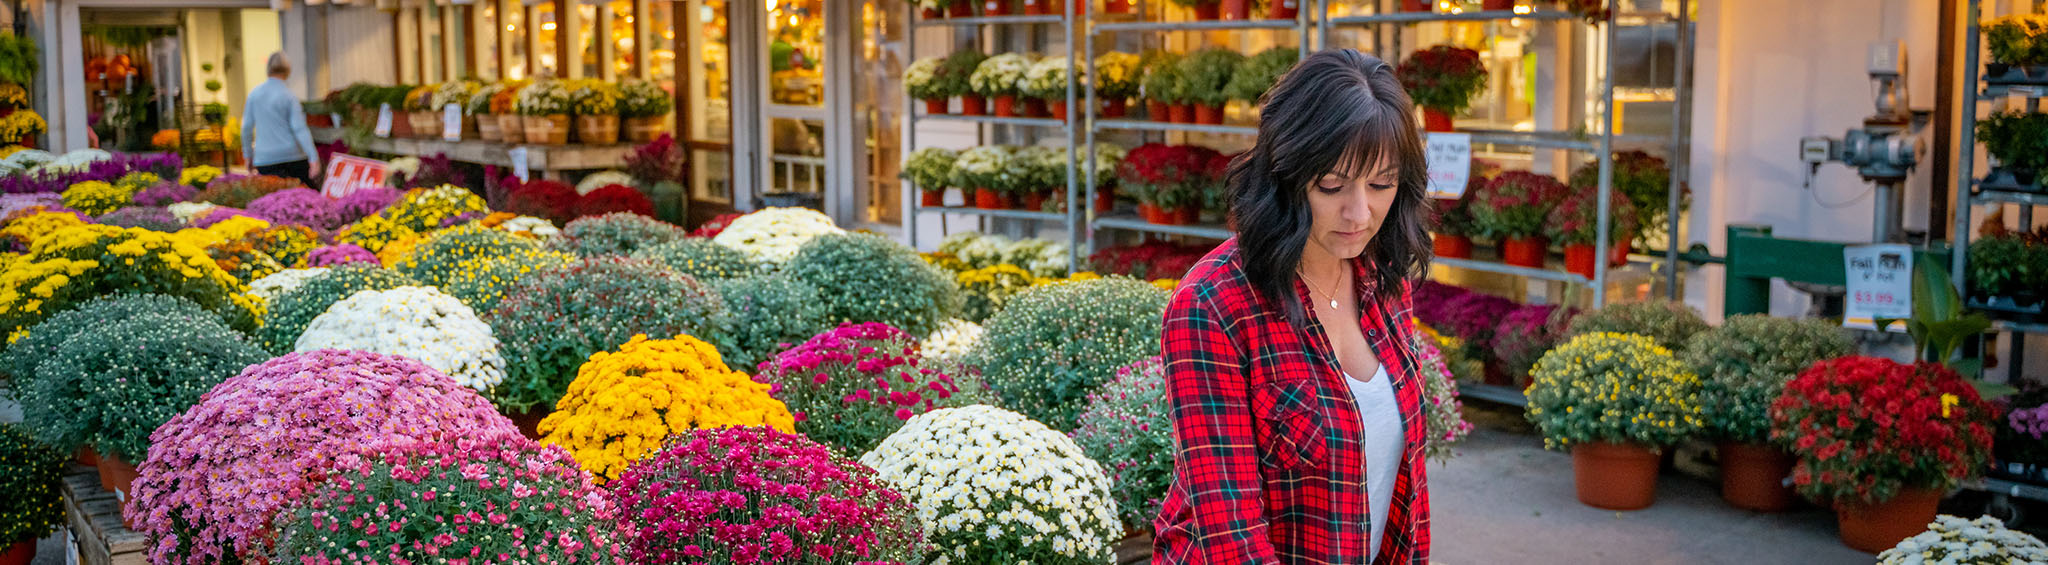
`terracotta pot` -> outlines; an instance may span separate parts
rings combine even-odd
[[[92,467],[96,467],[100,461],[100,455],[90,446],[81,446],[76,452],[74,456],[74,460],[81,465]]]
[[[1020,98],[1021,106],[1019,113],[1023,116],[1037,118],[1048,117],[1050,113],[1047,100],[1034,97]]]
[[[537,429],[539,424],[550,414],[552,410],[538,408],[525,412],[510,412],[504,413],[515,425],[525,437],[538,441],[542,438]]]
[[[1017,107],[1015,95],[1001,95],[994,98],[994,115],[1000,117],[1017,117],[1019,108]]]
[[[576,132],[580,143],[596,145],[609,145],[618,143],[620,118],[615,115],[599,115],[593,116],[576,116]]]
[[[509,144],[521,144],[526,141],[523,117],[515,114],[505,114],[496,116],[499,123],[501,142]]]
[[[1186,103],[1170,104],[1171,123],[1195,123],[1195,115],[1194,105]]]
[[[1101,117],[1108,119],[1115,119],[1125,117],[1127,109],[1127,101],[1122,98],[1109,98],[1103,100],[1102,108],[1100,113]]]
[[[937,9],[929,8],[923,8],[920,13],[920,18],[928,20],[938,19],[943,16],[943,12]]]
[[[1222,0],[1219,4],[1220,19],[1229,21],[1248,20],[1251,16],[1251,0]]]
[[[1903,540],[1921,533],[1935,518],[1938,505],[1945,493],[1939,491],[1924,489],[1904,489],[1892,499],[1875,504],[1845,503],[1838,505],[1837,512],[1841,540],[1848,546],[1869,553],[1878,553],[1891,548]]]
[[[479,138],[484,141],[489,142],[498,142],[502,140],[502,129],[499,121],[496,116],[490,115],[478,116],[477,122]]]
[[[987,114],[987,103],[985,98],[978,95],[966,94],[960,96],[961,104],[961,115],[970,116],[980,116]]]
[[[1426,12],[1431,11],[1429,0],[1402,0],[1402,12]]]
[[[935,207],[944,205],[944,197],[945,191],[942,189],[938,190],[922,190],[920,206]]]
[[[1216,2],[1209,2],[1211,3],[1199,4],[1193,8],[1196,19],[1206,21],[1220,19],[1220,4]]]
[[[1577,497],[1583,503],[1597,508],[1626,511],[1646,508],[1654,503],[1660,462],[1660,455],[1651,448],[1638,445],[1597,442],[1576,445],[1572,449]]]
[[[1534,268],[1543,268],[1545,262],[1548,244],[1546,239],[1540,236],[1504,238],[1501,242],[1502,253],[1504,262],[1511,265]]]
[[[1161,122],[1171,122],[1171,105],[1165,102],[1154,100],[1146,100],[1145,102],[1147,113],[1147,118],[1152,121]]]
[[[1610,247],[1610,267],[1616,267],[1628,265],[1629,255],[1632,250],[1632,242],[1624,241]]]
[[[942,115],[948,113],[949,103],[948,99],[941,98],[939,99],[924,99],[927,115]]]
[[[32,562],[37,552],[37,546],[38,540],[30,539],[16,542],[9,546],[5,552],[0,554],[0,565],[27,565]]]
[[[1040,211],[1044,209],[1044,204],[1050,195],[1050,191],[1046,190],[1041,190],[1028,193],[1022,196],[1022,209],[1029,211]]]
[[[117,457],[103,457],[98,468],[101,485],[108,491],[116,493],[116,497],[123,507],[132,499],[132,486],[139,474],[135,467]],[[128,522],[124,512],[123,523]]]
[[[1448,113],[1433,108],[1423,107],[1425,132],[1451,132],[1456,130],[1452,118]]]
[[[1175,225],[1193,225],[1199,223],[1202,209],[1198,206],[1192,205],[1184,205],[1174,210],[1173,216]]]
[[[410,138],[414,136],[411,117],[408,113],[394,111],[391,122],[391,127],[387,138],[397,139]]]
[[[974,195],[974,207],[982,209],[1002,209],[1006,207],[1003,203],[1004,194],[989,188],[978,188]]]
[[[1068,119],[1069,111],[1069,107],[1066,100],[1061,99],[1057,100],[1047,100],[1042,102],[1048,107],[1053,118],[1064,122]]]
[[[1723,498],[1733,507],[1760,512],[1781,512],[1791,509],[1798,499],[1793,489],[1783,481],[1791,475],[1796,459],[1783,449],[1770,445],[1724,442],[1718,445]]]
[[[1514,0],[1483,0],[1482,4],[1484,10],[1491,11],[1502,11],[1513,10],[1514,6]]]
[[[983,0],[982,7],[984,16],[1005,16],[1011,14],[1010,0]]]
[[[1094,210],[1099,214],[1107,214],[1113,210],[1115,201],[1115,195],[1112,186],[1102,186],[1097,189],[1095,196]]]
[[[1024,0],[1023,15],[1044,15],[1050,13],[1046,6],[1047,0]]]
[[[1215,105],[1194,105],[1194,123],[1209,125],[1219,125],[1223,123],[1225,115],[1225,106],[1221,104]]]
[[[634,143],[642,144],[652,142],[668,131],[668,114],[653,116],[624,119],[622,131],[628,140]]]
[[[1131,6],[1129,0],[1105,0],[1104,5],[1104,13],[1111,14],[1126,14],[1130,12]]]
[[[524,116],[523,121],[527,143],[541,145],[566,145],[570,130],[570,117],[565,114],[543,116]]]
[[[1433,254],[1438,257],[1462,259],[1470,259],[1472,255],[1473,243],[1469,236],[1442,234],[1433,234]]]
[[[1291,20],[1297,19],[1299,8],[1298,0],[1269,0],[1269,10],[1268,19]]]
[[[1158,220],[1158,210],[1156,206],[1150,203],[1140,202],[1137,208],[1138,215],[1142,221],[1149,223],[1160,223]]]
[[[948,6],[946,11],[946,15],[951,18],[968,18],[974,16],[974,3],[970,0],[954,0],[954,3]]]

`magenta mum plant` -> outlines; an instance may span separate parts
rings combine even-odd
[[[164,181],[138,192],[133,198],[134,203],[141,206],[168,206],[169,204],[187,201],[194,197],[198,192],[198,188],[179,184],[174,181]]]
[[[249,204],[248,213],[278,224],[300,225],[322,231],[331,231],[341,226],[336,201],[312,189],[296,188],[273,193],[257,198]]]
[[[168,565],[264,562],[275,537],[272,523],[284,506],[309,494],[336,462],[374,446],[403,441],[442,442],[519,433],[486,399],[441,373],[407,358],[358,351],[320,350],[285,355],[248,368],[201,397],[200,402],[160,427],[151,435],[150,459],[143,463],[124,517],[148,538],[149,562]]]
[[[797,420],[797,430],[812,439],[842,449],[845,454],[866,453],[915,415],[950,406],[961,390],[954,377],[942,369],[925,363],[918,352],[918,340],[907,333],[883,323],[846,324],[818,335],[762,364],[754,380],[772,385],[770,395],[786,404]]]
[[[376,214],[402,198],[403,192],[395,189],[385,188],[365,188],[344,196],[337,201],[336,210],[339,215],[338,220],[343,224],[353,223],[365,217]]]
[[[276,559],[286,563],[457,563],[486,564],[569,563],[621,564],[622,548],[613,540],[614,508],[567,452],[558,446],[543,447],[519,435],[463,437],[452,441],[397,441],[374,448],[368,455],[343,455],[312,492],[289,507],[279,518]]]
[[[316,248],[307,254],[306,261],[306,267],[330,267],[350,263],[366,263],[374,265],[381,264],[375,254],[357,245],[343,243]]]
[[[761,427],[698,429],[669,437],[662,449],[629,468],[624,475],[606,486],[620,514],[619,533],[631,563],[649,565],[716,563],[773,564],[903,563],[917,555],[922,543],[921,528],[908,503],[871,469],[804,437]]]

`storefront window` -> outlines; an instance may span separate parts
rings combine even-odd
[[[855,97],[855,125],[858,129],[864,158],[859,163],[861,175],[857,179],[863,221],[899,225],[902,215],[901,182],[898,176],[902,152],[899,128],[903,93],[901,75],[906,62],[897,56],[903,43],[901,11],[876,0],[867,0],[861,6],[859,47],[861,62]],[[893,44],[897,49],[883,48]]]
[[[601,32],[610,22],[600,21],[598,6],[578,2],[576,8],[578,17],[576,22],[578,26],[577,50],[581,76],[589,78],[598,78],[603,76],[604,71],[600,61],[600,48]]]
[[[443,38],[440,7],[430,6],[419,9],[421,47],[420,52],[423,83],[434,83],[444,80]]]
[[[498,10],[495,1],[486,1],[476,5],[477,15],[473,29],[476,37],[470,38],[477,43],[474,48],[475,75],[480,78],[493,79],[503,76],[499,55],[499,39],[501,35],[498,31]]]
[[[770,102],[774,104],[816,106],[823,106],[823,58],[825,31],[824,0],[766,0],[768,4],[768,46]]]
[[[504,37],[510,47],[508,51],[509,55],[505,60],[505,78],[517,80],[526,78],[530,73],[525,10],[518,0],[503,0]]]
[[[564,76],[558,61],[558,43],[561,33],[559,19],[553,3],[544,3],[534,6],[535,22],[538,26],[538,39],[533,47],[537,56],[536,74],[554,77]]]
[[[676,90],[675,80],[676,49],[676,19],[673,12],[676,4],[666,1],[650,2],[648,37],[642,39],[646,42],[648,62],[646,78],[657,82],[672,92]]]
[[[681,28],[685,34],[685,52],[692,54],[677,92],[684,105],[679,120],[690,153],[691,191],[693,200],[726,205],[732,204],[732,156],[730,33],[727,0],[689,0],[683,5]]]

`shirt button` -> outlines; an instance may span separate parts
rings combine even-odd
[[[1372,329],[1367,331],[1367,336],[1377,338],[1379,335],[1379,331],[1376,329]]]

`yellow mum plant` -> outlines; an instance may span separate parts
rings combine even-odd
[[[617,478],[634,462],[659,449],[668,435],[692,429],[743,426],[768,426],[789,434],[794,432],[794,418],[783,403],[771,397],[769,384],[755,382],[745,374],[728,368],[712,345],[685,334],[669,340],[649,340],[645,335],[637,335],[614,352],[597,352],[584,364],[553,412],[537,426],[544,443],[563,446],[601,483]]]
[[[185,168],[181,171],[179,185],[200,187],[205,185],[224,173],[220,168],[207,165],[200,165]]]
[[[204,228],[226,240],[235,240],[242,239],[253,232],[271,227],[270,223],[264,220],[241,215],[237,215]]]
[[[103,181],[87,181],[74,184],[62,192],[62,201],[65,206],[92,216],[100,216],[120,208],[130,203],[134,193],[124,187]]]
[[[0,329],[14,335],[53,314],[70,308],[87,299],[116,292],[154,293],[182,297],[220,314],[238,329],[253,329],[264,308],[260,300],[248,295],[244,284],[218,266],[203,249],[168,234],[137,228],[121,228],[103,225],[84,225],[61,229],[40,239],[0,276]]]
[[[414,236],[415,231],[380,215],[373,215],[344,227],[334,238],[335,242],[353,244],[375,253],[382,249],[389,243]]]
[[[83,225],[87,223],[76,214],[68,212],[38,212],[13,220],[0,229],[0,238],[12,243],[14,249],[25,249],[43,236],[65,228]]]

